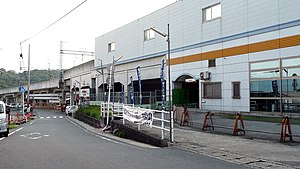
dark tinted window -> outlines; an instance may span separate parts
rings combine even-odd
[[[2,104],[0,104],[0,113],[4,113],[4,108]]]

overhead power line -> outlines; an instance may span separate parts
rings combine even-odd
[[[82,2],[74,8],[58,19],[46,27],[40,31],[36,33],[30,37],[26,39],[21,42],[20,43],[20,47],[21,45],[21,44],[27,41],[36,36],[42,32],[46,30],[61,20],[69,14],[85,3],[87,0],[85,0]],[[21,51],[22,53],[22,50]]]

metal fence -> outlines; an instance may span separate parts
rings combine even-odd
[[[173,120],[170,120],[170,116],[168,111],[155,110],[151,109],[146,109],[138,107],[135,107],[135,109],[137,109],[145,111],[149,111],[153,112],[153,116],[152,118],[153,122],[151,126],[149,126],[150,129],[154,128],[155,129],[159,129],[160,131],[161,139],[164,139],[166,134],[166,132],[172,132],[173,134]],[[111,103],[105,102],[101,102],[100,105],[101,105],[101,109],[102,117],[107,118],[107,114],[109,113],[109,116],[113,119],[117,117],[123,119],[123,124],[125,124],[124,113],[124,107],[134,107],[134,105],[132,104],[128,104],[113,102],[115,103],[109,102]],[[171,119],[173,119],[173,113],[171,113]],[[140,130],[141,125],[138,125],[138,129]],[[172,141],[174,140],[173,135],[172,138],[169,139]],[[171,124],[171,129],[170,126],[170,122]]]
[[[152,91],[142,92],[142,104],[154,104],[162,101],[162,95],[161,90],[154,90],[156,91]],[[112,92],[111,94],[110,101],[113,102],[126,103],[124,104],[131,103],[130,97],[130,93],[126,92]],[[100,92],[97,94],[91,94],[90,96],[92,101],[100,101],[104,102],[108,101],[108,92]],[[134,92],[134,104],[139,104],[140,96],[139,92]]]
[[[134,107],[137,109],[135,110],[149,111],[153,112],[153,114],[152,121],[153,119],[152,125],[147,126],[151,129],[153,128],[158,129],[161,131],[161,139],[164,139],[166,132],[172,132],[172,135],[170,139],[172,143],[173,141],[173,120],[170,120],[173,119],[173,113],[171,113],[171,119],[169,117],[169,112],[167,111],[160,110],[146,109],[138,107]],[[139,123],[138,125],[138,129],[139,131],[141,126]],[[125,124],[125,118],[123,118],[123,124]],[[124,114],[124,110],[123,108],[123,112]],[[168,124],[170,125],[165,125]],[[172,127],[167,127],[170,126]],[[170,124],[171,122],[171,126]]]

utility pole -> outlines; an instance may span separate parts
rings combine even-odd
[[[29,105],[30,97],[30,45],[29,43],[28,57],[28,89],[26,90],[28,90],[27,105]]]
[[[170,35],[169,24],[167,24],[167,34],[163,33],[159,31],[153,27],[150,27],[150,29],[157,33],[165,38],[166,38],[166,40],[168,48],[167,52],[168,56],[168,82],[169,92],[168,90],[169,96],[168,95],[169,100],[169,107],[170,127],[170,142],[173,143],[174,139],[174,134],[173,118],[173,114],[171,110],[172,106],[171,95],[171,83],[170,66]]]

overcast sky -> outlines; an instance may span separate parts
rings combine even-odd
[[[20,73],[20,62],[27,71],[28,51],[28,47],[30,43],[31,69],[48,69],[49,65],[51,69],[59,69],[59,57],[60,41],[64,41],[64,49],[94,51],[94,44],[95,38],[106,33],[155,11],[176,1],[177,0],[87,0],[85,3],[70,14],[48,29],[22,44],[23,58],[23,63],[19,56],[21,52],[20,47],[21,42],[39,32],[64,15],[85,0],[0,0],[0,68],[4,68],[7,70],[14,70]],[[83,62],[94,58],[86,56],[85,57],[70,55],[64,55],[63,60],[63,68],[66,69]]]

